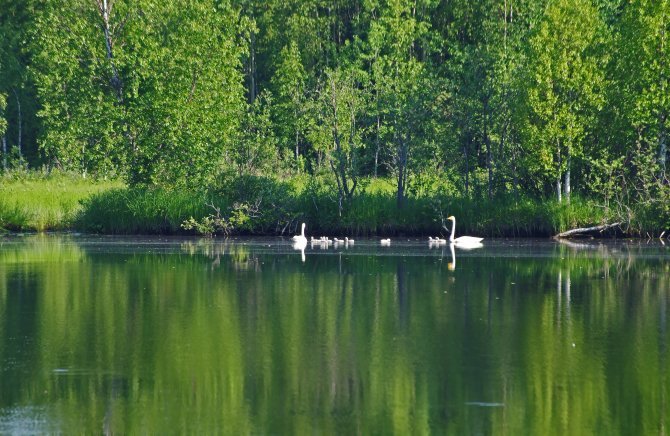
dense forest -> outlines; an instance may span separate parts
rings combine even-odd
[[[373,179],[393,180],[394,200],[400,209],[410,197],[433,191],[453,197],[488,200],[513,196],[568,201],[572,192],[625,214],[632,204],[641,204],[670,224],[670,190],[667,176],[670,61],[670,0],[178,0],[167,2],[152,0],[0,0],[0,132],[2,136],[2,169],[7,172],[20,168],[58,169],[92,177],[122,177],[129,186],[208,186],[235,178],[267,175],[321,177],[329,180],[341,210]]]

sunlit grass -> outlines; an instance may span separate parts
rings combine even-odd
[[[106,181],[86,179],[78,176],[63,174],[57,174],[45,175],[37,173],[23,174],[19,177],[12,175],[6,175],[0,178],[0,227],[8,230],[23,231],[35,231],[58,230],[70,228],[77,215],[82,209],[81,201],[96,193],[124,186],[120,181]]]

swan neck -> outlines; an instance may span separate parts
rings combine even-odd
[[[452,242],[455,240],[455,230],[456,222],[455,218],[453,219],[452,220],[452,228],[449,240]]]

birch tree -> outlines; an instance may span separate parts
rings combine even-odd
[[[173,2],[109,0],[75,0],[66,6],[57,1],[47,1],[37,20],[34,49],[36,53],[35,74],[43,104],[41,115],[45,128],[41,146],[54,165],[82,171],[107,171],[113,168],[122,169],[130,183],[185,183],[204,180],[215,175],[217,168],[227,164],[225,153],[234,137],[244,109],[244,92],[240,58],[245,48],[240,39],[239,16],[229,2],[198,2],[183,0]]]
[[[364,147],[362,140],[363,134],[363,127],[359,119],[366,105],[366,101],[361,84],[364,72],[353,69],[345,70],[327,70],[318,90],[316,99],[313,103],[316,114],[316,121],[312,126],[309,137],[319,151],[324,152],[329,167],[336,181],[338,197],[338,212],[341,217],[345,202],[351,200],[358,184],[360,154]]]
[[[579,157],[583,149],[583,142],[594,119],[595,112],[604,104],[604,77],[599,48],[602,25],[598,11],[591,5],[590,0],[559,0],[548,4],[543,20],[529,42],[529,66],[526,78],[528,114],[527,123],[527,149],[530,158],[527,163],[540,172],[554,179],[556,196],[559,202],[564,197],[568,200],[572,189],[571,172],[574,165],[574,159]]]

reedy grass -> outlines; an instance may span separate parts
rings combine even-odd
[[[74,176],[58,174],[49,176],[39,175],[20,178],[4,177],[0,192],[0,227],[16,231],[75,230],[111,234],[194,234],[181,228],[182,223],[191,217],[199,220],[216,212],[209,204],[219,208],[225,217],[236,203],[258,206],[253,215],[237,232],[243,234],[292,234],[301,222],[307,222],[309,235],[371,236],[376,235],[448,235],[451,226],[446,217],[454,214],[457,219],[457,235],[468,234],[490,237],[514,237],[549,236],[574,227],[596,225],[606,221],[604,210],[591,201],[574,196],[569,203],[521,197],[511,195],[490,200],[448,196],[436,192],[406,198],[402,208],[398,209],[393,181],[386,179],[361,180],[360,188],[351,199],[345,200],[340,214],[336,192],[328,179],[299,176],[285,182],[269,177],[248,176],[222,182],[208,190],[175,190],[163,188],[129,188],[117,181],[97,181]]]
[[[208,205],[207,196],[196,192],[175,191],[158,188],[117,188],[95,194],[83,201],[83,207],[75,222],[76,227],[85,231],[110,234],[171,234],[182,233],[181,224],[189,217],[203,217],[213,211]]]

